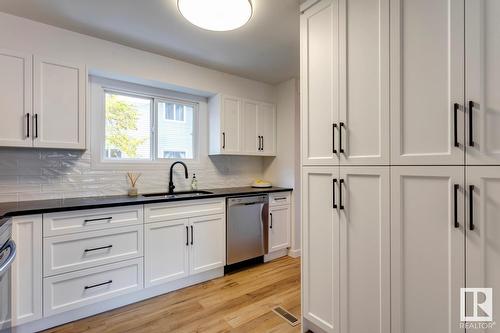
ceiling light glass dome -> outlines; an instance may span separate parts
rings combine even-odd
[[[249,0],[178,0],[178,7],[180,12],[188,21],[197,26],[204,29],[214,31],[227,31],[236,29],[246,24],[252,16],[252,6]]]

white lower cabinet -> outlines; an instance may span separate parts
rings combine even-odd
[[[478,332],[487,333],[499,332],[498,321],[500,317],[500,251],[499,247],[500,233],[499,221],[500,213],[500,166],[478,166],[476,167],[467,167],[466,180],[466,248],[466,258],[467,272],[466,279],[468,288],[492,288],[493,296],[492,302],[493,308],[492,319],[498,323],[490,329],[478,330]],[[472,316],[472,311],[466,315]]]
[[[326,332],[339,332],[339,281],[340,277],[339,272],[339,213],[337,209],[333,208],[334,202],[334,180],[338,179],[339,171],[338,167],[304,167],[302,177],[302,256],[303,260],[302,271],[302,285],[303,301],[302,308],[304,318]]]
[[[147,287],[157,285],[176,280],[192,275],[223,267],[225,263],[226,254],[225,247],[226,242],[225,225],[225,199],[217,199],[213,200],[204,200],[153,204],[145,205],[145,283]]]
[[[12,295],[13,299],[12,320],[14,326],[19,325],[42,318],[42,215],[29,215],[31,216],[14,217],[12,220],[12,237],[17,246],[17,256],[12,267]]]
[[[290,245],[290,227],[291,211],[290,205],[280,206],[270,207],[269,212],[269,253],[284,249],[288,248]]]
[[[189,270],[190,274],[195,274],[225,266],[225,260],[226,254],[225,247],[226,237],[225,230],[226,228],[224,214],[201,217],[189,218],[191,232],[190,245],[190,257]]]
[[[463,201],[464,168],[459,166],[409,167],[391,167],[391,290],[392,332],[419,333],[465,332],[459,327],[460,319],[460,288],[465,286],[464,230]]]
[[[143,258],[138,258],[130,260],[79,271],[58,275],[44,279],[44,315],[48,316],[78,308],[82,306],[92,304],[118,296],[142,289],[143,287]]]
[[[388,167],[341,167],[340,172],[338,192],[338,206],[340,214],[339,229],[340,266],[336,268],[340,273],[340,332],[359,333],[390,333],[390,183]]]
[[[170,221],[151,223],[145,225],[145,286],[149,287],[185,277],[189,275],[189,219],[179,219]]]

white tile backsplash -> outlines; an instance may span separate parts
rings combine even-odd
[[[129,187],[126,176],[126,171],[104,170],[92,169],[90,152],[84,152],[61,150],[21,149],[0,148],[0,202],[53,199],[76,197],[126,194]],[[188,162],[189,179],[184,179],[182,166],[175,166],[174,181],[177,190],[189,190],[192,176],[196,172],[199,188],[213,188],[247,186],[256,178],[262,177],[263,167],[262,159],[258,157],[232,156],[217,156],[211,157],[205,156],[194,162]],[[167,191],[168,185],[168,178],[169,164],[143,170],[130,170],[142,174],[138,183],[139,193]]]

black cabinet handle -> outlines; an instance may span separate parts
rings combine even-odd
[[[191,243],[189,244],[193,245],[194,243],[194,229],[192,225],[191,226]]]
[[[261,150],[264,151],[264,136],[261,136],[262,143]]]
[[[29,138],[30,136],[30,114],[26,114],[26,129],[27,129],[26,133],[26,137]]]
[[[458,113],[459,105],[458,103],[454,103],[454,145],[455,147],[459,147],[458,136]]]
[[[260,152],[261,148],[261,138],[259,134],[258,139],[258,149]]]
[[[475,143],[474,144],[473,133],[473,115],[474,103],[473,101],[469,101],[469,142],[469,146],[474,147]]]
[[[342,186],[344,183],[344,179],[340,179],[339,184],[339,209],[344,210],[344,208],[345,208],[343,204],[342,193]]]
[[[35,132],[34,137],[35,139],[38,138],[38,114],[36,114],[33,116],[34,122],[34,130]]]
[[[342,146],[342,128],[343,128],[345,124],[342,122],[340,122],[339,125],[339,151],[340,153],[344,153],[344,150]]]
[[[189,244],[189,228],[190,227],[186,226],[186,246],[190,245]]]
[[[469,215],[470,213],[469,219],[470,217],[469,226],[470,230],[474,230],[475,229],[474,220],[473,222],[474,216],[473,207],[474,203],[473,201],[474,185],[470,185],[469,188]]]
[[[337,150],[335,148],[335,129],[337,128],[337,124],[335,123],[333,124],[332,125],[332,148],[333,146],[332,150],[333,154],[337,154]]]
[[[95,288],[101,286],[107,285],[112,283],[114,281],[110,280],[109,281],[93,285],[89,286],[85,286],[84,288],[85,290]]]
[[[225,132],[222,133],[223,139],[222,149],[225,149],[226,140],[225,137]]]
[[[108,221],[112,220],[112,217],[105,217],[101,218],[87,219],[86,220],[85,218],[84,223],[92,222],[101,221],[108,220]]]
[[[455,228],[459,228],[458,213],[458,194],[459,186],[458,184],[454,184],[454,226]]]
[[[270,214],[270,229],[274,228],[273,227],[273,216],[271,212]]]
[[[333,204],[332,208],[336,209],[338,207],[336,203],[335,191],[337,180],[338,179],[333,179],[332,184],[332,200]]]
[[[111,245],[107,245],[109,246],[96,247],[98,248],[85,249],[84,252],[86,253],[94,251],[102,250],[106,249],[110,249],[114,246]]]

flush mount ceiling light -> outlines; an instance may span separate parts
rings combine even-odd
[[[236,29],[246,24],[252,16],[252,6],[249,0],[178,0],[178,7],[181,14],[191,23],[203,29],[214,31],[227,31]]]

